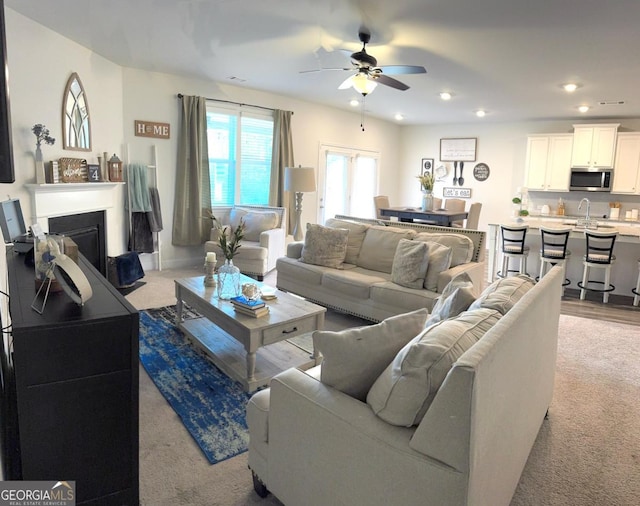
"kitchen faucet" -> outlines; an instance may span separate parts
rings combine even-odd
[[[580,210],[582,206],[583,202],[586,202],[586,214],[585,219],[588,223],[590,220],[590,202],[588,198],[583,198],[580,202],[578,208],[578,210]]]

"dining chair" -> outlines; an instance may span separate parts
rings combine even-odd
[[[433,209],[436,210],[441,209],[442,207],[442,200],[443,199],[434,197],[433,200]]]
[[[473,230],[477,230],[479,223],[479,217],[482,206],[482,203],[475,202],[470,205],[467,218],[465,223],[464,228]],[[452,227],[457,228],[463,228],[460,221],[452,223]]]
[[[461,199],[446,199],[444,203],[444,208],[450,211],[459,212],[465,212],[466,201]],[[462,220],[452,222],[452,227],[462,228],[464,221]]]
[[[390,221],[390,217],[386,216],[382,216],[380,213],[380,208],[389,208],[390,206],[389,200],[388,196],[384,195],[373,196],[375,209],[377,219]]]

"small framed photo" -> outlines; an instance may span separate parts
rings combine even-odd
[[[99,165],[95,164],[89,164],[87,165],[88,175],[88,181],[91,182],[101,182],[100,169]]]

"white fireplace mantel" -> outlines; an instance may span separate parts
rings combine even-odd
[[[92,183],[29,184],[25,185],[32,196],[32,220],[40,225],[43,231],[48,232],[49,228],[48,220],[52,217],[64,216],[105,210],[107,249],[119,254],[118,250],[122,249],[124,222],[124,212],[121,188],[126,184],[122,182],[96,182]]]

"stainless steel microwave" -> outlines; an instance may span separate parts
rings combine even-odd
[[[609,169],[591,168],[593,169],[575,168],[571,168],[570,186],[570,190],[575,191],[591,191],[610,192],[613,179],[613,170]]]

